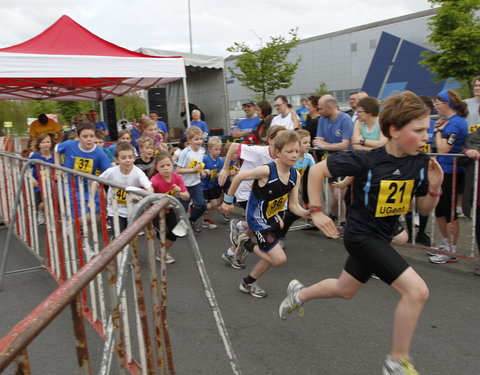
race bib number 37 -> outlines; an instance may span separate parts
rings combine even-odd
[[[93,170],[93,166],[95,160],[86,158],[76,157],[75,159],[74,168],[72,169],[79,171],[90,174],[92,174]]]
[[[383,217],[407,214],[409,209],[412,191],[414,186],[414,180],[405,180],[401,181],[387,180],[382,180],[380,183],[380,187],[375,216],[378,217]]]
[[[268,203],[266,211],[266,215],[267,219],[271,218],[279,212],[283,210],[287,201],[288,197],[288,193],[284,195],[268,202]]]

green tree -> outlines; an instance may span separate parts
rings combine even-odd
[[[146,104],[145,100],[139,92],[129,94],[115,98],[116,115],[118,119],[125,118],[129,120],[135,119],[139,119],[146,111]]]
[[[290,38],[287,40],[284,36],[276,37],[270,37],[270,41],[263,46],[262,39],[260,49],[254,50],[249,46],[244,43],[236,42],[226,51],[242,53],[236,59],[235,64],[239,71],[229,68],[230,73],[234,74],[243,86],[261,95],[262,100],[266,100],[269,95],[273,95],[275,91],[281,88],[288,88],[292,83],[293,78],[299,62],[300,58],[293,62],[288,62],[287,57],[291,49],[298,43],[297,28],[289,31]]]
[[[319,87],[315,90],[315,94],[320,95],[320,96],[323,95],[330,94],[330,91],[329,91],[327,86],[325,82],[321,81],[319,84]]]
[[[474,13],[480,9],[480,2],[477,0],[430,0],[433,6],[440,5],[436,14],[432,16],[429,24],[429,28],[431,32],[428,38],[430,45],[437,49],[438,53],[427,51],[423,54],[424,60],[420,63],[427,67],[431,72],[437,76],[436,81],[450,78],[454,78],[461,82],[467,82],[470,86],[470,80],[480,72],[480,18]]]

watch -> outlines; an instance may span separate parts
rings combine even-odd
[[[366,139],[362,137],[359,142],[361,146],[362,145],[365,145]]]

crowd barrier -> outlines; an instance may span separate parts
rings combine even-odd
[[[93,366],[98,365],[97,374],[175,374],[166,316],[166,290],[165,209],[174,209],[179,221],[173,232],[179,236],[186,236],[231,367],[234,374],[240,374],[238,363],[201,255],[183,206],[173,197],[162,194],[154,194],[42,161],[25,159],[10,153],[0,152],[0,219],[8,229],[0,266],[0,289],[6,274],[32,271],[28,268],[5,273],[12,236],[18,237],[61,286],[0,340],[0,372],[14,361],[17,373],[31,373],[26,346],[41,332],[70,304],[80,373],[91,374]],[[105,343],[100,365],[90,360],[84,320],[88,321]],[[45,209],[45,226],[37,223],[38,212],[32,177],[32,165],[37,171],[40,190]],[[118,192],[112,197],[114,235],[110,240],[107,227],[105,186],[109,186]],[[118,204],[124,204],[129,212],[129,222],[127,230],[119,232]],[[88,218],[87,211],[96,212],[95,199],[97,195],[101,210]],[[160,249],[162,262],[156,262],[156,249]],[[160,223],[156,230],[152,223],[157,217]],[[143,198],[135,204],[136,198]],[[138,237],[142,231],[146,235]]]

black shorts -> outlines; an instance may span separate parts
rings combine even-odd
[[[452,206],[453,182],[453,174],[444,174],[444,180],[442,186],[442,194],[437,205],[435,209],[435,217],[444,217],[449,224],[451,220],[452,210],[451,212]],[[463,188],[464,174],[460,172],[457,176],[456,187],[457,195],[463,192]],[[455,195],[453,205],[453,213],[455,222],[458,218],[456,212],[456,206],[457,198]]]
[[[372,274],[377,275],[381,280],[390,285],[410,266],[397,252],[390,244],[382,240],[374,238],[368,238],[361,241],[354,241],[344,240],[344,244],[349,254],[344,270],[361,283],[366,283]]]
[[[42,196],[40,191],[35,191],[34,194],[36,206],[37,206],[41,203],[43,202]]]
[[[247,206],[248,201],[240,201],[242,202],[237,202],[237,204],[243,208],[245,211]]]
[[[221,196],[222,192],[222,187],[221,187],[217,185],[210,189],[206,190],[203,191],[204,199],[207,201],[218,199]]]
[[[178,222],[178,220],[175,211],[171,208],[167,210],[165,215],[166,235],[166,239],[167,239],[173,242],[178,238],[174,233],[173,235],[173,230],[176,226]],[[153,219],[153,225],[155,229],[156,233],[158,239],[160,239],[160,222],[159,217],[157,217]]]
[[[261,251],[266,252],[270,251],[274,247],[276,246],[279,240],[283,239],[283,237],[279,226],[273,227],[263,230],[259,231],[253,231],[254,234],[257,240],[257,243]]]

